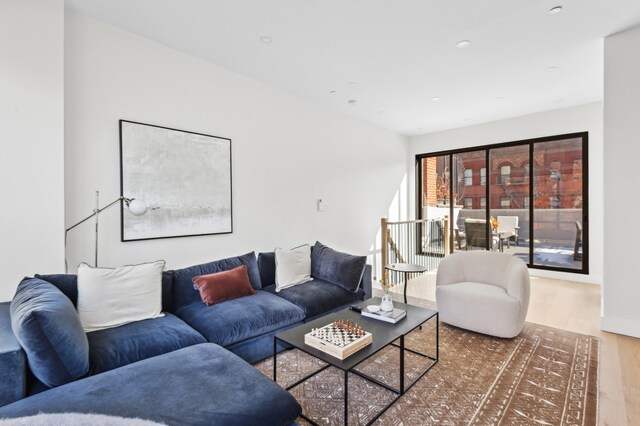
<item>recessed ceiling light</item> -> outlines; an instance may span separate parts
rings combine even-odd
[[[263,44],[271,44],[272,42],[272,38],[268,36],[262,36],[261,35],[260,40]]]
[[[461,40],[463,41],[459,41],[456,45],[457,48],[465,48],[467,47],[472,43],[468,40]]]
[[[348,85],[350,87],[354,87],[358,84],[355,82],[349,82]]]
[[[353,105],[355,105],[357,101],[354,99],[350,99],[352,100],[348,100],[348,104]]]
[[[437,97],[433,97],[432,100],[433,101],[440,101],[441,99],[441,97],[435,96]]]
[[[545,69],[545,71],[550,72],[556,71],[558,68],[555,66],[550,66]]]
[[[561,6],[557,6],[555,7],[554,7],[547,12],[550,14],[555,14],[560,13],[563,9],[563,7]]]

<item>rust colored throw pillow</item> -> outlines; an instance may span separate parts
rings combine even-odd
[[[197,276],[192,279],[194,285],[199,291],[202,301],[208,305],[216,304],[221,302],[255,294],[254,290],[249,279],[247,266],[243,265],[238,267],[228,270],[206,275]]]

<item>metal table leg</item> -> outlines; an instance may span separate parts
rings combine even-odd
[[[274,346],[273,365],[273,379],[277,384],[277,358],[277,339],[274,335]]]
[[[405,376],[405,366],[404,364],[405,358],[404,335],[401,335],[400,340],[400,386],[399,388],[401,396],[405,391],[405,382],[404,384]]]
[[[345,369],[344,374],[344,425],[346,426],[348,423],[348,377],[349,371]]]
[[[407,292],[408,280],[407,275],[408,275],[405,271],[404,276],[405,280],[404,293],[404,303],[407,304]]]

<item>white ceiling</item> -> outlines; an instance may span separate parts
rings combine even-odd
[[[258,0],[66,0],[68,8],[340,111],[402,134],[413,135],[601,100],[603,96],[603,37],[640,24],[640,0]],[[463,49],[456,48],[456,42],[467,39],[472,45]],[[552,15],[547,12],[560,4],[564,11]],[[260,42],[261,36],[271,37],[271,45]]]

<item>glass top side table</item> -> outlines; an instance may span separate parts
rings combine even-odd
[[[393,263],[385,265],[385,269],[390,271],[399,272],[404,274],[404,303],[407,304],[407,295],[408,273],[423,273],[429,269],[425,266],[416,264],[402,263]]]

